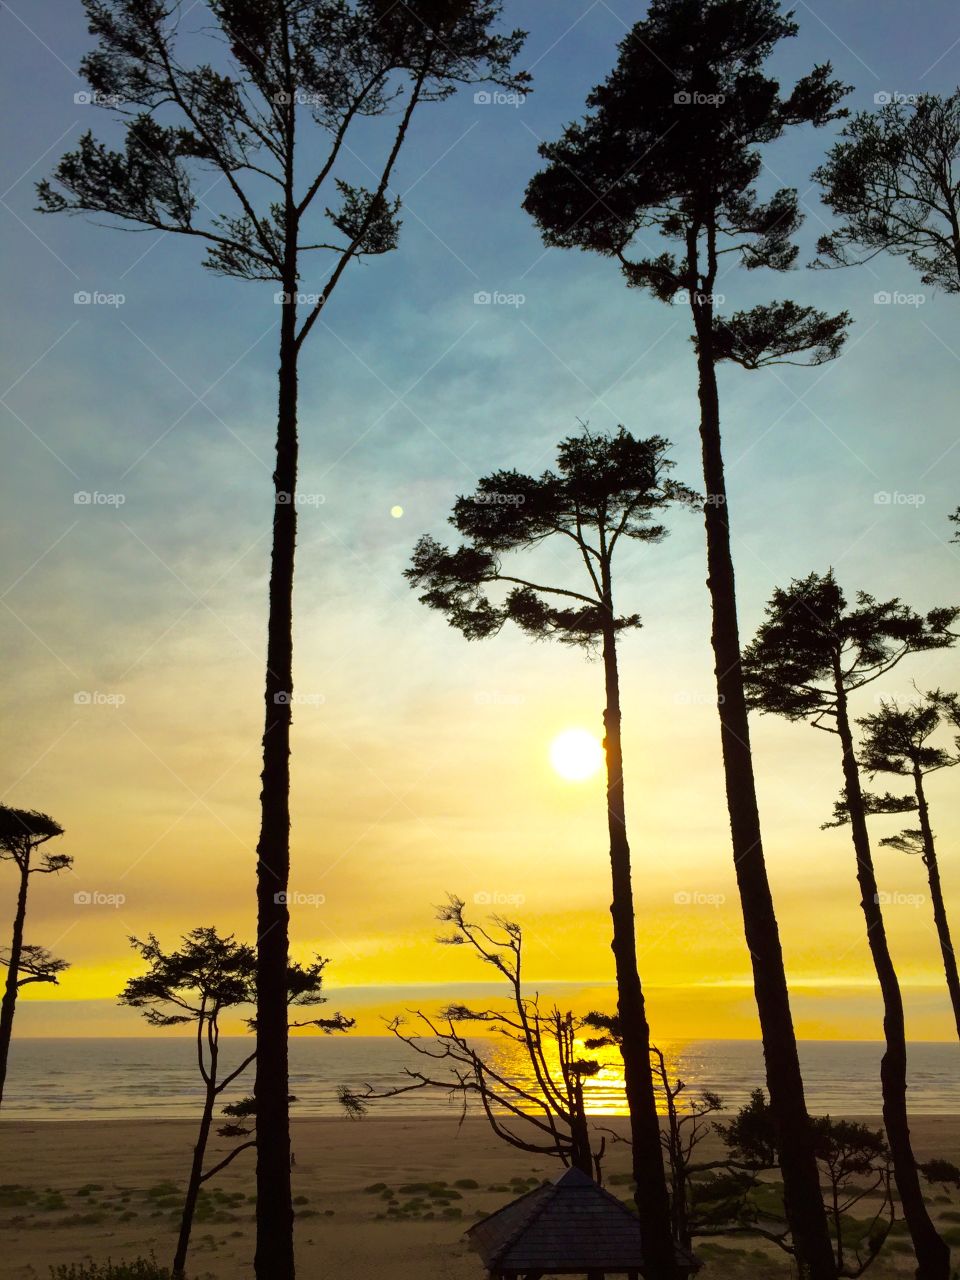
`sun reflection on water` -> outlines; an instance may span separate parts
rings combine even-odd
[[[600,1071],[584,1080],[585,1107],[588,1115],[626,1116],[628,1112],[626,1101],[623,1063],[619,1048],[612,1045],[597,1049],[588,1049],[578,1040],[578,1057],[600,1063]],[[500,1075],[519,1084],[525,1091],[536,1096],[542,1096],[527,1053],[521,1044],[503,1040],[476,1042],[476,1047],[487,1057]],[[698,1076],[698,1068],[703,1069],[702,1057],[681,1042],[661,1044],[670,1080],[675,1081],[678,1077],[686,1081],[690,1096],[696,1096],[704,1082]],[[561,1076],[558,1053],[555,1044],[544,1044],[544,1051],[553,1078],[559,1083]],[[665,1115],[666,1105],[658,1090],[657,1106],[660,1113]]]

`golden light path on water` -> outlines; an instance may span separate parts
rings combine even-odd
[[[581,1039],[577,1041],[577,1059],[599,1063],[599,1071],[584,1079],[584,1101],[587,1114],[620,1116],[628,1114],[625,1095],[623,1062],[618,1048],[614,1045],[588,1050]],[[541,1094],[529,1055],[523,1045],[504,1039],[484,1041],[481,1051],[501,1077],[517,1082],[524,1091],[538,1098]],[[705,1064],[696,1062],[696,1053],[691,1054],[690,1046],[664,1043],[661,1047],[672,1087],[677,1078],[683,1079],[688,1087],[680,1098],[695,1098],[704,1086],[703,1080],[698,1078]],[[553,1080],[559,1083],[562,1079],[558,1052],[554,1044],[544,1044],[544,1055]],[[666,1108],[664,1099],[658,1095],[658,1110],[665,1114]],[[684,1110],[682,1100],[678,1105]]]

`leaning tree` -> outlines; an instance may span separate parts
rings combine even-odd
[[[57,982],[57,976],[66,966],[66,962],[56,959],[43,947],[23,944],[30,877],[37,874],[56,874],[73,866],[72,856],[47,850],[41,846],[63,834],[63,828],[45,813],[17,809],[0,804],[0,861],[12,861],[19,877],[10,948],[4,954],[2,962],[7,971],[0,1013],[0,1103],[3,1097],[17,998],[21,988],[31,982]]]
[[[819,239],[817,266],[846,266],[867,262],[883,252],[903,257],[920,273],[922,283],[960,294],[960,89],[949,95],[920,94],[908,101],[892,100],[876,111],[858,113],[847,122],[826,160],[812,175],[820,185],[822,200],[838,218],[839,226]]]
[[[122,149],[116,151],[87,132],[38,189],[41,211],[103,213],[123,224],[195,237],[206,249],[205,265],[217,274],[279,285],[279,359],[273,528],[266,665],[260,836],[257,850],[259,1046],[256,1085],[258,1113],[256,1274],[262,1280],[290,1280],[294,1270],[290,1176],[285,981],[288,947],[290,729],[292,718],[292,599],[297,522],[298,368],[304,344],[352,261],[389,252],[398,244],[400,203],[391,190],[395,168],[418,107],[452,96],[458,85],[489,80],[514,89],[526,85],[527,75],[510,70],[524,33],[496,34],[502,0],[205,0],[200,8],[182,0],[82,0],[98,46],[80,65],[97,102],[112,111],[125,131]],[[360,148],[374,175],[370,189],[346,179]],[[379,159],[371,151],[371,120],[385,128]],[[213,209],[208,188],[224,191],[224,203]],[[300,293],[317,270],[315,293]]]
[[[518,1150],[559,1159],[565,1167],[574,1167],[601,1183],[606,1137],[595,1139],[588,1122],[589,1083],[602,1071],[601,1061],[581,1053],[582,1031],[591,1024],[571,1011],[542,1005],[538,996],[528,991],[523,964],[523,936],[520,924],[496,915],[482,923],[467,919],[464,901],[452,894],[437,916],[453,930],[437,940],[442,944],[466,947],[503,979],[508,993],[506,1003],[491,1007],[452,1003],[435,1014],[416,1009],[412,1025],[400,1014],[388,1022],[389,1031],[420,1058],[421,1066],[404,1068],[405,1082],[394,1086],[339,1087],[338,1096],[347,1113],[356,1118],[365,1115],[371,1103],[427,1090],[459,1096],[464,1116],[472,1103],[479,1106],[496,1136]],[[497,1052],[498,1042],[510,1044],[505,1062]],[[529,1075],[516,1069],[516,1053],[529,1069]],[[488,1039],[484,1047],[477,1045],[476,1036],[479,1031]]]
[[[801,222],[796,191],[787,188],[761,199],[762,148],[798,125],[822,125],[835,117],[846,88],[831,78],[830,66],[817,66],[786,94],[763,67],[778,43],[798,32],[791,14],[781,13],[777,0],[651,0],[646,17],[621,41],[616,68],[587,98],[588,114],[539,150],[548,165],[530,183],[524,203],[548,245],[589,250],[620,264],[628,286],[645,289],[663,303],[688,303],[696,355],[708,568],[721,740],[734,858],[764,1046],[769,1092],[781,1134],[779,1148],[798,1254],[817,1280],[835,1275],[806,1107],[779,934],[764,857],[742,677],[729,507],[725,482],[717,366],[726,360],[752,370],[778,363],[822,364],[839,354],[848,321],[786,299],[727,314],[718,311],[717,281],[734,267],[785,271],[799,253],[792,239]]]
[[[808,720],[817,728],[836,733],[841,749],[845,806],[849,815],[868,942],[883,998],[885,1048],[881,1063],[883,1112],[898,1191],[918,1262],[917,1280],[948,1280],[950,1272],[949,1250],[935,1228],[924,1201],[910,1137],[907,1104],[907,1052],[902,993],[889,946],[866,820],[866,813],[849,708],[851,694],[886,674],[908,654],[949,647],[957,638],[949,629],[960,613],[958,608],[935,608],[923,617],[896,599],[881,601],[860,591],[852,608],[831,571],[824,575],[813,574],[773,593],[764,622],[742,658],[750,704],[763,712],[779,714],[792,721]]]
[[[617,639],[621,631],[641,626],[639,614],[618,615],[614,601],[613,561],[621,542],[659,543],[667,532],[657,519],[671,503],[696,504],[696,495],[669,478],[668,443],[660,437],[636,439],[622,427],[611,437],[584,432],[559,443],[557,469],[537,477],[506,469],[481,478],[473,495],[458,497],[449,521],[466,541],[453,552],[428,535],[418,542],[406,577],[427,605],[440,611],[469,639],[492,637],[510,620],[534,638],[554,638],[567,645],[601,650],[606,702],[603,718],[607,774],[607,817],[612,878],[613,943],[627,1100],[630,1113],[637,1206],[649,1243],[652,1274],[672,1276],[675,1264],[669,1228],[669,1200],[663,1165],[650,1055],[650,1035],[637,961],[630,853],[626,824]],[[568,552],[577,574],[575,587],[568,578],[551,585],[530,580],[523,571],[522,553],[544,546]]]
[[[199,1128],[184,1197],[177,1243],[171,1270],[172,1280],[183,1280],[194,1217],[201,1188],[255,1142],[242,1141],[210,1167],[204,1167],[216,1103],[257,1057],[256,1048],[227,1070],[221,1065],[221,1018],[225,1012],[254,1004],[256,993],[256,953],[253,947],[237,941],[233,935],[221,937],[213,927],[198,927],[183,937],[179,948],[166,953],[153,933],[144,940],[131,937],[131,946],[148,966],[147,971],[128,980],[118,1002],[140,1010],[150,1026],[163,1028],[193,1025],[198,1069],[203,1082],[204,1097]],[[318,957],[308,965],[294,963],[288,966],[287,1005],[314,1005],[323,1003],[322,978],[327,961]],[[327,1032],[349,1029],[353,1022],[336,1013],[332,1018],[312,1019],[291,1025],[317,1027]],[[242,1126],[230,1125],[219,1131],[226,1136],[246,1133]],[[225,1108],[228,1115],[238,1115],[237,1106]]]
[[[828,1115],[814,1118],[815,1147],[822,1174],[822,1191],[833,1237],[838,1275],[859,1278],[876,1262],[896,1220],[896,1199],[892,1186],[889,1148],[883,1133],[859,1122],[833,1119]],[[796,1251],[788,1233],[762,1220],[769,1212],[769,1199],[758,1202],[750,1195],[758,1185],[760,1173],[776,1166],[776,1129],[770,1107],[761,1089],[756,1091],[729,1123],[714,1126],[728,1150],[728,1168],[740,1172],[741,1199],[736,1203],[737,1180],[718,1180],[720,1190],[732,1183],[733,1202],[726,1207],[727,1223],[711,1204],[717,1192],[709,1180],[701,1191],[713,1213],[700,1232],[706,1236],[758,1233],[792,1256]],[[949,1180],[953,1168],[943,1161],[943,1168],[932,1170]],[[861,1205],[873,1215],[862,1221],[853,1214]]]
[[[960,741],[952,751],[930,740],[945,723],[960,727],[960,701],[956,694],[934,690],[919,701],[900,706],[894,699],[882,700],[880,711],[856,720],[862,731],[860,766],[871,775],[882,773],[909,778],[913,785],[913,796],[904,798],[870,797],[868,809],[876,813],[902,812],[908,808],[917,814],[918,826],[881,839],[880,844],[907,854],[920,855],[926,869],[935,925],[957,1030],[960,1036],[960,977],[945,904],[935,837],[931,823],[925,780],[929,774],[960,764]]]

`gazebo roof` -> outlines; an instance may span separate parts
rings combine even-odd
[[[640,1226],[636,1217],[622,1202],[576,1168],[568,1168],[551,1182],[541,1185],[473,1225],[465,1234],[491,1274],[501,1276],[529,1273],[571,1275],[593,1272],[641,1273],[644,1265]],[[678,1248],[677,1261],[687,1275],[699,1267],[693,1255]]]

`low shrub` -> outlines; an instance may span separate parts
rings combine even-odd
[[[167,1269],[159,1266],[154,1259],[147,1260],[139,1257],[131,1262],[114,1263],[109,1260],[105,1263],[96,1263],[91,1261],[51,1267],[51,1280],[169,1280],[169,1273]]]

